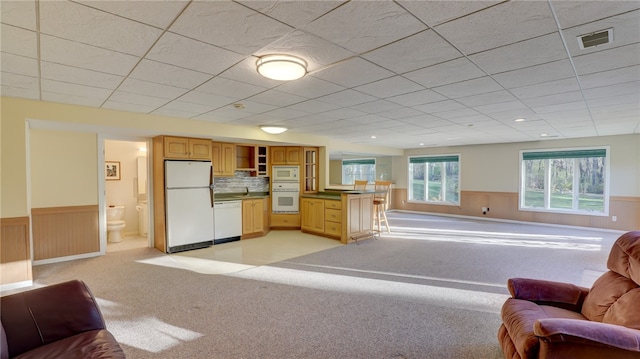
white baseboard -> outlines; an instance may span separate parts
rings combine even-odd
[[[31,280],[27,280],[29,281],[25,281],[0,285],[0,292],[3,292],[32,286],[33,285],[33,281]]]
[[[80,259],[90,258],[102,255],[100,252],[92,252],[94,253],[89,253],[77,255],[67,256],[41,260],[33,261],[33,265],[40,265],[54,263],[64,262],[73,260]]]

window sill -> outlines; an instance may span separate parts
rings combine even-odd
[[[578,215],[595,216],[602,217],[606,217],[609,215],[608,212],[603,212],[581,211],[568,210],[554,209],[534,208],[524,207],[519,207],[519,211],[528,212],[536,212],[554,214]]]

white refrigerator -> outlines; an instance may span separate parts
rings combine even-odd
[[[211,162],[197,161],[174,161],[166,160],[165,165],[165,191],[167,247],[167,253],[172,253],[187,250],[207,247],[213,245],[214,235],[213,169]]]

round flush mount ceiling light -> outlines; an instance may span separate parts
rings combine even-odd
[[[261,124],[260,129],[263,131],[270,134],[280,134],[288,130],[287,129],[287,128],[282,126],[262,125]]]
[[[280,81],[289,81],[301,78],[307,73],[307,62],[295,56],[275,54],[273,55],[266,55],[259,58],[256,63],[257,71],[259,74],[267,78]]]

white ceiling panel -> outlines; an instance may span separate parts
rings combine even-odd
[[[2,95],[113,109],[250,127],[265,123],[284,123],[293,131],[326,137],[330,140],[400,148],[440,146],[553,139],[640,132],[640,5],[635,1],[311,1],[191,1],[28,0],[3,2],[0,8]],[[301,56],[308,64],[306,77],[285,83],[268,79],[256,73],[256,59],[271,52]],[[578,52],[576,35],[612,26],[614,43]],[[526,123],[514,123],[515,118],[526,118]],[[560,31],[551,8],[556,10]],[[561,30],[566,44],[558,37]]]
[[[222,1],[210,1],[205,2],[192,2],[170,28],[170,31],[236,52],[240,54],[249,55],[292,31],[292,28],[257,12],[234,2]]]
[[[37,58],[37,40],[36,33],[33,31],[27,30],[13,26],[2,24],[0,27],[0,38],[2,45],[2,51],[8,53],[33,58]]]
[[[393,2],[350,2],[304,26],[303,30],[307,31],[330,41],[356,53],[368,51],[424,30],[426,26]]]
[[[126,19],[76,3],[65,1],[41,1],[40,6],[40,32],[46,34],[124,53],[140,56],[145,54],[160,34],[161,30],[130,20]]]
[[[208,44],[171,33],[165,33],[158,41],[149,52],[146,57],[150,59],[165,63],[187,68],[196,71],[212,74],[218,74],[244,59],[242,55]],[[184,55],[189,53],[189,57]]]

